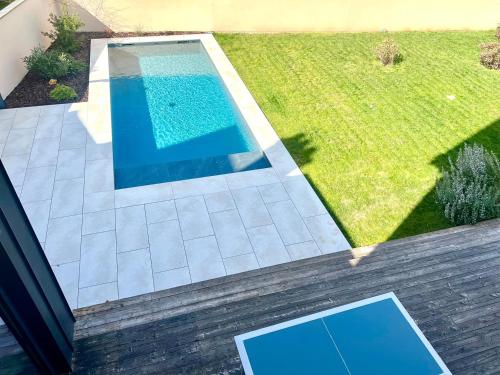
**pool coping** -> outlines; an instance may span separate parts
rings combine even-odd
[[[387,299],[391,299],[395,304],[403,316],[439,366],[443,372],[439,375],[451,375],[451,372],[427,339],[416,323],[409,314],[397,297],[394,292],[390,292],[384,294],[368,298],[358,301],[312,314],[273,325],[245,333],[234,337],[243,367],[246,375],[253,375],[253,371],[244,344],[244,340],[257,337],[263,335],[322,318],[336,314],[359,307],[364,306]]]

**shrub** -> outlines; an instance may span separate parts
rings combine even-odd
[[[69,14],[67,6],[63,6],[61,17],[51,13],[48,20],[53,27],[53,30],[49,32],[43,32],[41,33],[52,40],[52,47],[68,53],[72,53],[78,50],[81,45],[76,33],[80,27],[84,25],[77,15]]]
[[[494,42],[481,44],[480,48],[481,50],[480,57],[480,61],[482,65],[490,69],[495,69],[500,70],[500,41],[498,42]]]
[[[385,39],[382,43],[377,46],[376,50],[376,54],[378,58],[383,65],[393,65],[397,63],[401,60],[401,56],[398,45],[396,44],[394,40],[390,39]]]
[[[473,224],[479,221],[493,218],[500,217],[500,163],[495,154],[486,150],[481,146],[477,144],[470,146],[466,144],[459,152],[455,162],[449,159],[449,169],[442,172],[443,176],[438,182],[436,188],[436,201],[443,210],[445,217],[452,223],[456,225],[465,224]]]
[[[61,84],[57,84],[55,88],[50,92],[50,97],[52,100],[59,101],[66,101],[71,100],[77,97],[77,95],[75,91],[72,87],[65,85]]]
[[[500,24],[499,24],[496,29],[496,35],[495,33],[496,38],[500,40]]]
[[[81,71],[85,68],[85,64],[82,63],[66,53],[53,50],[44,51],[41,47],[36,47],[32,50],[31,54],[23,59],[27,69],[41,78],[47,79],[58,78],[71,74],[77,73]]]

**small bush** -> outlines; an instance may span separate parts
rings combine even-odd
[[[452,223],[456,225],[467,224],[473,224],[479,221],[500,217],[500,162],[494,153],[485,150],[482,146],[475,144],[471,146],[466,145],[459,151],[455,163],[449,158],[449,169],[442,172],[443,176],[438,182],[436,188],[436,201],[443,210],[445,217]]]
[[[481,44],[480,48],[481,50],[480,57],[480,61],[482,65],[490,69],[500,70],[500,41],[498,42],[494,42]]]
[[[496,38],[500,40],[500,24],[499,24],[496,29],[496,35],[495,33]]]
[[[32,50],[31,54],[23,59],[27,69],[41,78],[46,79],[60,78],[68,75],[80,72],[85,68],[85,64],[82,63],[66,53],[53,50],[44,51],[41,47],[36,47]]]
[[[67,6],[64,5],[61,16],[56,16],[55,14],[51,13],[48,20],[53,27],[53,31],[41,33],[52,40],[52,47],[68,53],[72,53],[78,50],[81,44],[76,33],[80,27],[84,25],[77,15],[69,14]]]
[[[401,60],[401,54],[397,45],[394,40],[390,39],[385,39],[382,43],[377,46],[376,50],[376,54],[378,58],[383,65],[393,65],[397,63]]]
[[[50,92],[50,97],[52,100],[59,101],[66,101],[71,100],[77,97],[77,95],[75,91],[72,87],[65,85],[61,84],[57,84],[55,88]]]

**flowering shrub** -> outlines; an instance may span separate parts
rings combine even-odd
[[[500,217],[500,163],[497,157],[480,145],[476,144],[470,146],[466,144],[459,152],[455,161],[449,160],[449,168],[443,172],[443,176],[438,182],[436,188],[436,201],[443,210],[445,217],[452,223],[457,225],[466,224],[473,224],[479,221],[493,218]]]

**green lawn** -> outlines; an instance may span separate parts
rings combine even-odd
[[[14,1],[15,0],[0,0],[0,10],[4,8],[8,5]]]
[[[353,245],[358,246],[440,229],[449,226],[434,202],[433,189],[441,167],[463,142],[479,142],[500,155],[500,72],[483,68],[478,61],[478,46],[482,41],[494,40],[494,31],[486,32],[422,32],[338,34],[216,34],[217,39],[296,161],[317,191]],[[404,61],[395,67],[382,67],[374,57],[373,49],[386,36],[392,36],[400,46]]]

